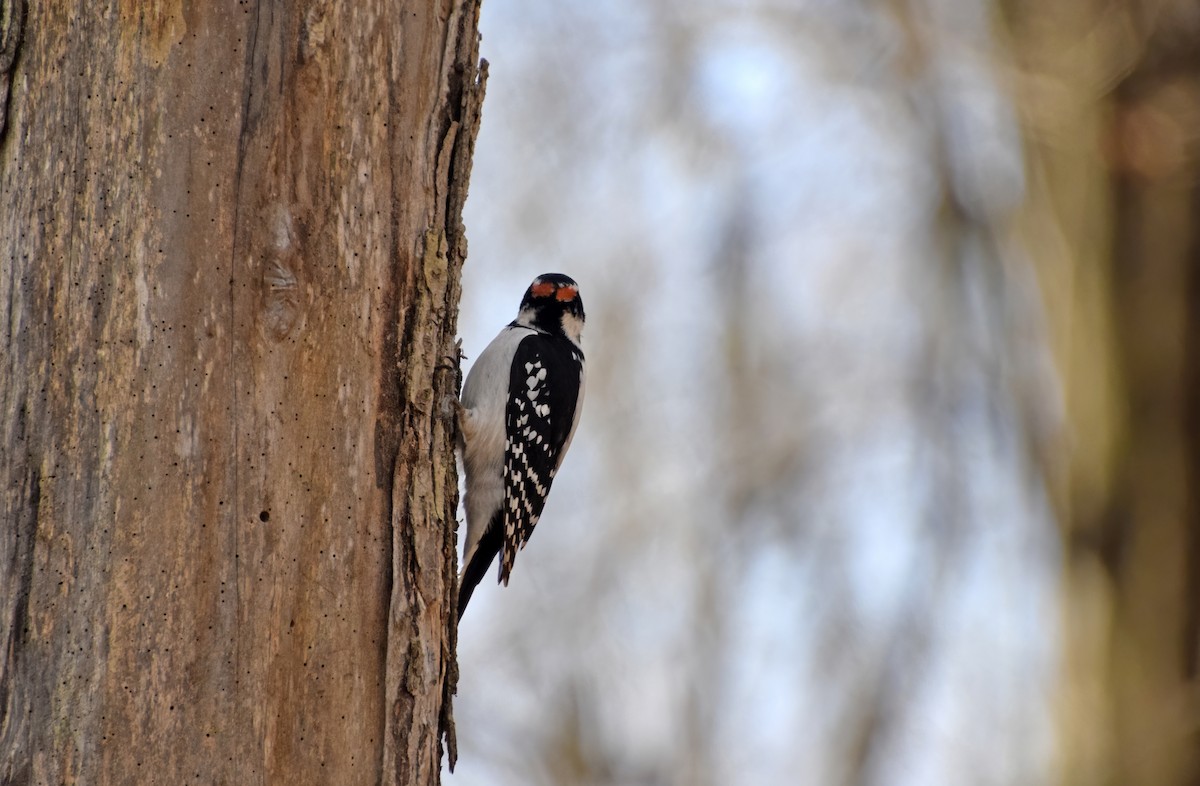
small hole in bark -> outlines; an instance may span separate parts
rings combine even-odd
[[[264,522],[268,522],[270,517],[269,512],[265,510],[260,512],[259,517],[260,521]]]

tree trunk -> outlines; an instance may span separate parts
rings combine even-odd
[[[1200,783],[1196,738],[1200,638],[1200,178],[1195,132],[1200,106],[1200,29],[1191,3],[1112,3],[1084,0],[1055,4],[1008,0],[1015,52],[1030,78],[1023,95],[1036,183],[1029,221],[1032,252],[1040,261],[1051,314],[1057,316],[1058,356],[1072,419],[1069,476],[1060,492],[1065,530],[1065,644],[1062,783],[1179,786]]]
[[[437,783],[440,768],[439,728],[452,736],[455,475],[452,419],[442,403],[457,387],[455,338],[460,271],[466,248],[460,221],[483,88],[474,0],[325,4],[264,2],[39,3],[30,8],[15,61],[0,147],[0,363],[0,476],[4,484],[0,555],[0,777],[7,784],[256,783]]]
[[[1126,443],[1102,523],[1109,544],[1115,591],[1115,609],[1111,642],[1112,688],[1116,710],[1114,783],[1192,786],[1200,781],[1196,734],[1200,711],[1197,689],[1197,616],[1200,611],[1200,365],[1200,166],[1195,153],[1188,150],[1200,108],[1200,24],[1183,25],[1167,16],[1167,27],[1147,29],[1146,51],[1116,89],[1113,128],[1114,249],[1111,266],[1120,362],[1126,398]]]

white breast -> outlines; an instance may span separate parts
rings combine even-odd
[[[464,384],[461,400],[467,412],[464,433],[463,461],[467,477],[465,500],[467,520],[467,534],[463,564],[468,565],[489,521],[502,504],[504,495],[503,478],[505,436],[505,416],[512,362],[520,341],[536,332],[529,328],[511,325],[504,328],[480,355],[471,369]]]

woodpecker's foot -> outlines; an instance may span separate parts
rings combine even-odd
[[[468,412],[459,399],[454,394],[448,394],[442,398],[441,405],[441,412],[442,416],[448,418],[453,417],[460,432],[465,433],[466,424],[468,419]]]
[[[460,337],[455,343],[453,353],[442,356],[436,368],[438,371],[449,370],[461,373],[461,361],[466,357],[462,351],[462,341]]]
[[[447,393],[442,399],[439,410],[442,417],[447,418],[454,416],[456,420],[456,424],[461,434],[465,416],[464,409],[457,396],[462,387],[462,376],[461,361],[464,356],[461,350],[462,342],[459,338],[455,343],[453,354],[442,356],[435,368],[435,374],[448,372],[453,374],[452,393]]]
[[[460,432],[465,435],[468,431],[470,418],[469,412],[457,398],[452,401],[452,406],[457,425]]]

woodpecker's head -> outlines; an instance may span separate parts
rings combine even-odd
[[[535,278],[527,290],[522,301],[517,323],[555,335],[562,335],[579,346],[585,319],[584,310],[577,283],[567,275],[548,273]]]

